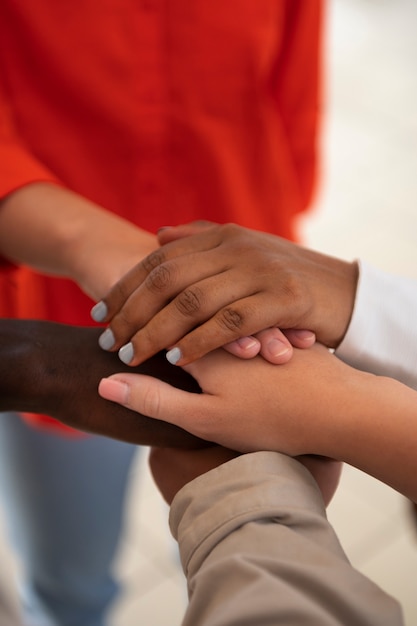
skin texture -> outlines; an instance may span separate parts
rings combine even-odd
[[[120,362],[115,355],[103,352],[97,345],[100,328],[83,328],[47,322],[19,320],[0,320],[0,410],[5,411],[9,410],[47,414],[74,428],[142,445],[199,447],[207,444],[176,426],[153,420],[101,398],[97,392],[98,381],[102,378],[120,370]],[[163,379],[192,392],[199,392],[199,387],[191,377],[180,369],[169,365],[163,355],[157,355],[137,370]]]
[[[175,346],[179,351],[178,365],[184,365],[219,347],[245,336],[250,336],[269,328],[290,329],[289,343],[305,348],[312,344],[311,335],[305,335],[305,329],[312,331],[320,342],[329,347],[337,347],[344,335],[352,313],[357,281],[357,265],[311,251],[275,236],[229,224],[209,226],[191,225],[163,230],[159,237],[164,246],[142,261],[114,286],[104,300],[108,312],[102,321],[108,322],[115,340],[112,350],[116,350],[130,342],[133,348],[132,366],[163,348]],[[266,357],[268,338],[261,342],[260,353]]]
[[[379,479],[414,501],[417,497],[417,459],[415,453],[417,446],[417,392],[394,380],[353,369],[338,359],[325,348],[318,344],[308,350],[295,350],[293,357],[287,364],[276,367],[259,357],[246,361],[235,358],[222,350],[215,351],[184,368],[198,381],[203,393],[199,395],[191,395],[149,377],[126,374],[111,377],[109,387],[107,381],[100,381],[99,394],[147,415],[174,423],[200,437],[239,451],[273,450],[293,456],[312,454],[346,462]]]

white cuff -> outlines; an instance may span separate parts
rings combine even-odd
[[[417,390],[417,280],[393,276],[360,261],[359,266],[359,279],[353,315],[346,335],[335,353],[339,358],[352,366],[365,371],[394,378]]]

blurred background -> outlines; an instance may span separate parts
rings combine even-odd
[[[326,108],[323,142],[324,159],[321,184],[313,212],[301,224],[304,239],[310,246],[347,259],[362,258],[387,271],[417,278],[417,37],[417,3],[413,0],[330,0],[325,59],[327,67]],[[415,585],[417,570],[417,527],[411,517],[409,503],[388,487],[352,468],[345,467],[341,485],[329,510],[329,517],[353,565],[402,602],[406,626],[417,625],[417,603]]]
[[[417,4],[415,0],[329,0],[325,54],[326,71],[325,92],[325,113],[322,144],[323,162],[321,180],[313,211],[299,223],[303,241],[312,247],[347,259],[362,258],[387,271],[417,277]],[[417,625],[417,606],[415,584],[417,569],[417,531],[408,502],[388,487],[352,468],[345,467],[340,487],[329,509],[329,516],[352,563],[403,604],[406,626]],[[116,568],[127,587],[113,613],[111,626],[179,626],[186,604],[186,590],[174,543],[167,530],[167,509],[152,482],[147,467],[147,450],[139,455],[133,474],[128,505],[126,530]],[[13,573],[18,567],[7,546],[0,525],[0,576],[13,594]]]

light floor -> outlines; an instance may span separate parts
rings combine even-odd
[[[413,0],[329,0],[328,40],[326,54],[329,72],[327,83],[327,119],[324,130],[323,148],[325,159],[321,188],[314,211],[302,225],[304,240],[313,247],[349,259],[361,257],[388,271],[417,277],[417,3]],[[351,468],[345,467],[341,485],[329,510],[329,516],[353,564],[401,601],[408,626],[417,625],[417,529],[412,526],[407,502],[392,490]],[[114,612],[111,626],[179,626],[186,601],[184,580],[179,568],[175,545],[168,534],[166,522],[167,510],[148,476],[145,451],[138,460],[133,476],[127,518],[127,527],[117,568],[126,583],[126,589]],[[0,554],[3,576],[8,574],[7,562],[13,569],[13,563],[5,545],[0,543]]]

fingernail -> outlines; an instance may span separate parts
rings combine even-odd
[[[297,330],[296,332],[298,338],[304,341],[310,341],[315,340],[315,333],[311,331],[307,330]]]
[[[267,348],[271,355],[275,357],[281,356],[287,353],[290,349],[288,345],[281,341],[277,339],[273,339],[267,344]]]
[[[164,226],[160,227],[157,231],[157,234],[161,233],[161,232],[170,228],[173,228],[170,226]]]
[[[122,404],[126,404],[128,400],[128,396],[129,388],[126,383],[108,378],[105,378],[100,381],[98,389],[99,395],[105,399]]]
[[[101,348],[105,350],[109,350],[114,346],[115,342],[115,338],[113,333],[111,329],[107,328],[100,336],[98,342]]]
[[[169,362],[173,365],[176,365],[182,356],[181,350],[177,347],[174,347],[174,348],[170,350],[166,353],[166,357]]]
[[[243,337],[236,340],[238,344],[242,349],[247,350],[259,344],[259,342],[253,338],[248,336],[249,337]]]
[[[102,322],[106,318],[108,311],[107,305],[103,301],[99,301],[95,306],[93,306],[90,312],[91,317],[94,321],[98,322]]]
[[[120,360],[124,363],[128,365],[129,365],[132,360],[134,355],[134,351],[133,344],[130,342],[121,347],[118,353]]]

